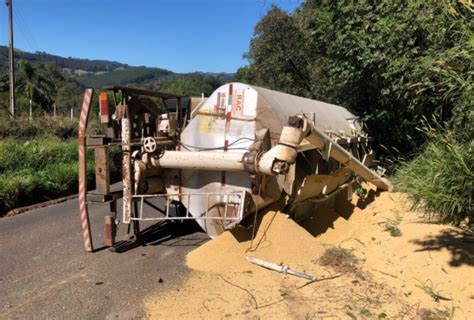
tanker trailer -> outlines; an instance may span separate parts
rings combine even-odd
[[[139,236],[141,221],[173,221],[194,220],[212,238],[237,225],[245,218],[276,202],[282,203],[282,209],[297,221],[304,220],[314,212],[312,204],[323,201],[344,189],[350,196],[355,179],[369,181],[380,189],[387,190],[390,184],[374,169],[374,155],[370,147],[370,140],[359,118],[343,107],[241,83],[228,83],[216,89],[209,98],[198,104],[184,103],[185,98],[181,96],[125,87],[108,88],[115,98],[113,104],[107,100],[107,94],[100,94],[101,122],[107,126],[107,136],[86,137],[87,122],[92,92],[86,91],[83,107],[84,119],[79,131],[79,155],[88,147],[96,148],[96,183],[99,188],[94,193],[85,191],[85,156],[80,162],[80,203],[86,249],[92,251],[87,206],[89,201],[110,201],[112,214],[106,221],[107,245],[114,245],[114,227],[118,221],[133,227],[135,235]],[[108,147],[118,144],[122,152],[122,189],[118,196],[110,192],[107,170]],[[121,218],[116,216],[116,198],[123,196]],[[144,208],[156,209],[151,213]]]

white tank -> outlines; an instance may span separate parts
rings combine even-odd
[[[227,152],[244,154],[255,140],[256,132],[263,128],[269,128],[273,145],[278,141],[283,127],[292,115],[303,113],[323,132],[329,132],[344,136],[352,136],[361,129],[356,116],[343,107],[241,83],[229,83],[218,88],[212,94],[200,107],[193,111],[191,120],[181,135],[181,150]],[[182,170],[181,193],[202,193],[223,194],[235,191],[245,191],[252,194],[252,181],[247,172],[230,172],[208,171]],[[211,207],[212,214],[221,215],[218,205],[223,199],[218,196],[212,196],[208,206],[208,200],[203,197],[195,197],[185,204],[193,216],[201,215]],[[252,196],[253,200],[261,207],[277,200],[280,195],[278,190],[264,190],[260,196]],[[223,229],[220,221],[206,220],[196,220],[211,237],[221,233]]]

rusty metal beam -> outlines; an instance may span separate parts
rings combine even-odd
[[[133,187],[132,179],[131,152],[131,125],[130,120],[128,117],[129,111],[127,106],[125,111],[126,117],[122,119],[121,123],[122,125],[122,149],[123,153],[122,170],[123,191],[124,195],[123,200],[123,222],[128,224],[131,220],[132,202],[132,185]]]
[[[106,195],[110,193],[110,180],[109,157],[109,150],[108,146],[104,146],[100,147],[95,147],[95,173],[96,189],[96,193]]]
[[[106,215],[104,221],[105,219],[105,245],[108,247],[112,247],[115,243],[116,231],[116,227],[115,220],[112,216]]]
[[[112,141],[113,140],[109,137],[103,136],[88,136],[86,140],[86,143],[87,147],[99,147],[110,144]]]
[[[114,201],[122,197],[123,197],[123,192],[124,191],[120,190],[118,191],[112,192],[108,194],[100,194],[92,192],[87,193],[87,198],[89,202],[94,203],[105,203],[109,202]]]

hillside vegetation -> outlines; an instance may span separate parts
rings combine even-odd
[[[135,67],[113,61],[66,58],[41,52],[31,53],[15,49],[16,75],[16,94],[17,100],[16,115],[29,115],[29,108],[31,99],[34,119],[46,113],[51,113],[55,104],[58,115],[70,115],[72,109],[73,116],[78,116],[84,90],[91,87],[100,90],[105,86],[118,85],[127,85],[161,91],[188,95],[199,96],[203,93],[208,96],[219,86],[233,79],[234,75],[226,73],[213,74],[200,72],[186,73],[176,73],[161,68]],[[6,116],[8,111],[8,80],[7,73],[8,51],[6,47],[0,45],[0,70],[0,116]]]
[[[77,144],[75,139],[77,125],[77,121],[45,119],[32,123],[25,119],[19,119],[12,121],[4,119],[0,125],[0,217],[10,210],[17,207],[39,202],[70,193],[77,190],[78,165]],[[92,179],[93,170],[89,174]],[[93,162],[93,157],[88,160]]]
[[[108,70],[115,70],[115,69],[128,66],[129,65],[113,61],[101,60],[93,60],[68,57],[63,57],[46,53],[47,52],[38,52],[32,53],[16,49],[15,52],[15,59],[28,61],[33,64],[53,64],[61,68],[65,68],[73,70],[82,70],[90,72],[96,72]],[[0,70],[5,71],[8,67],[8,48],[5,46],[0,46]]]
[[[100,88],[105,85],[123,85],[133,83],[138,83],[158,78],[173,73],[164,69],[141,67],[127,67],[129,68],[124,68],[101,73],[81,76],[76,77],[76,80],[86,87]]]
[[[35,121],[31,122],[26,118],[18,118],[14,120],[3,119],[0,123],[0,216],[4,216],[11,209],[44,201],[71,194],[77,193],[78,183],[78,156],[77,135],[78,121],[65,118],[44,117]],[[88,152],[88,184],[90,188],[94,188],[94,152]],[[113,181],[117,181],[119,177],[119,168],[115,168],[113,162],[110,166]],[[119,150],[112,148],[111,153],[113,157]],[[93,131],[95,126],[90,126]]]
[[[177,74],[163,69],[142,67],[130,67],[124,64],[107,61],[65,58],[43,53],[31,53],[16,51],[16,119],[10,119],[8,111],[8,79],[4,64],[7,59],[2,60],[0,66],[0,216],[17,207],[26,205],[77,192],[78,169],[77,138],[77,118],[80,112],[84,89],[88,87],[99,89],[106,85],[127,85],[180,94],[199,96],[203,93],[208,95],[232,76],[228,74],[211,74],[201,73]],[[89,185],[93,188],[93,154],[89,153]],[[6,47],[0,47],[0,56],[7,56]],[[112,167],[112,174],[118,179],[118,170]],[[30,100],[32,108],[32,120],[29,119]],[[98,99],[94,98],[93,108],[97,108]],[[52,117],[55,104],[57,118]],[[72,109],[73,119],[68,119]]]
[[[379,153],[392,160],[392,170],[398,167],[397,187],[409,193],[420,207],[426,209],[431,217],[434,209],[442,221],[456,223],[466,217],[474,218],[473,198],[474,162],[473,154],[474,122],[474,7],[471,2],[450,0],[446,1],[411,0],[403,1],[330,1],[308,0],[290,14],[274,6],[256,25],[248,54],[249,66],[239,69],[237,75],[240,80],[294,94],[342,105],[352,110],[364,120],[375,140],[374,146]],[[419,130],[424,120],[427,127],[437,127],[437,133]]]

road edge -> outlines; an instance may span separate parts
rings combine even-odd
[[[21,214],[28,211],[41,208],[60,203],[77,198],[79,194],[75,194],[71,195],[43,202],[31,205],[13,209],[7,212],[4,218],[11,217]]]

